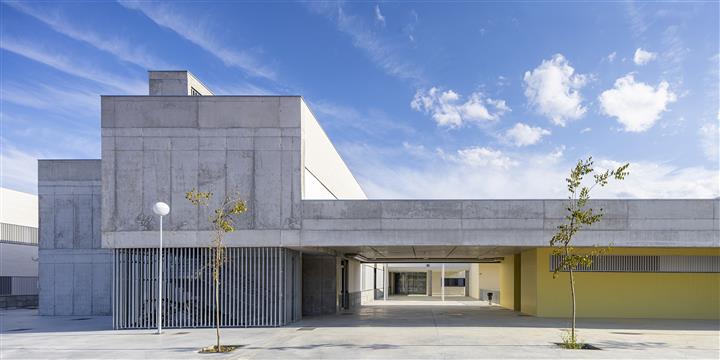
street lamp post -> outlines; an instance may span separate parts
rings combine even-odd
[[[157,321],[157,334],[161,334],[162,328],[162,284],[163,280],[162,275],[162,267],[163,263],[162,248],[163,216],[167,215],[170,211],[170,207],[166,203],[162,202],[158,202],[154,204],[152,209],[154,213],[160,217],[160,225],[159,229],[160,235],[160,240],[158,254],[159,254],[158,269],[158,298]]]

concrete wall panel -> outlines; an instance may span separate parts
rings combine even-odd
[[[628,203],[628,217],[634,219],[675,219],[679,218],[688,219],[712,219],[714,216],[714,202],[711,200],[699,202],[695,200],[635,200]]]
[[[266,229],[279,228],[282,223],[281,219],[282,195],[282,173],[281,169],[282,159],[282,153],[279,151],[266,151],[255,151],[255,177],[264,180],[255,182],[255,197],[254,201],[255,213],[255,226],[259,229]]]
[[[41,218],[39,261],[39,282],[40,286],[39,301],[40,315],[109,315],[110,287],[111,281],[110,252],[101,248],[101,192],[100,180],[101,166],[100,161],[41,160],[39,164],[39,171],[42,175],[39,180]],[[78,171],[72,171],[76,165]]]
[[[62,194],[54,197],[54,235],[54,248],[72,248],[73,246],[75,235],[75,203],[74,205],[75,195]]]
[[[73,291],[73,314],[92,314],[92,302],[93,290],[92,281],[93,275],[92,271],[93,269],[92,264],[84,263],[73,264],[73,284],[72,288],[76,291]]]
[[[115,161],[118,167],[117,168],[115,188],[115,210],[116,218],[115,229],[120,230],[133,230],[141,228],[145,220],[142,198],[143,190],[142,174],[143,166],[143,151],[115,151]]]
[[[227,176],[226,180],[227,184],[227,191],[230,193],[237,193],[237,196],[246,201],[247,211],[239,217],[236,223],[238,229],[249,229],[254,227],[254,217],[255,209],[251,200],[255,198],[254,191],[254,151],[242,150],[244,151],[227,151]]]
[[[198,127],[198,100],[194,97],[180,96],[176,97],[172,96],[151,97],[133,96],[126,97],[116,97],[111,100],[114,102],[114,111],[112,120],[108,119],[103,119],[102,123],[103,127],[129,128],[134,128],[151,127],[155,128],[172,127]]]
[[[486,201],[463,201],[462,206],[463,218],[470,219],[533,219],[542,218],[544,211],[543,200],[519,200],[521,201],[508,200],[498,201],[488,200]]]
[[[54,264],[52,278],[52,282],[54,297],[54,313],[51,315],[73,315],[74,305],[73,307],[74,293],[74,268],[73,264]],[[83,288],[82,291],[87,291],[89,288]],[[41,287],[41,293],[43,290]]]
[[[184,230],[197,229],[199,222],[198,209],[185,198],[185,193],[194,188],[198,188],[198,151],[173,151],[172,155],[171,176],[172,176],[170,200],[171,211],[168,217],[168,230]]]

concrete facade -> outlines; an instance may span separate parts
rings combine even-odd
[[[38,185],[40,224],[39,276],[40,280],[39,312],[44,315],[109,315],[111,310],[112,265],[111,250],[102,248],[100,236],[101,202],[100,160],[40,160],[38,166]]]
[[[187,71],[149,72],[149,96],[102,96],[101,101],[102,160],[51,160],[39,162],[41,314],[107,314],[110,310],[113,252],[157,247],[158,218],[150,210],[155,201],[167,202],[172,210],[164,219],[164,247],[183,249],[210,246],[212,230],[207,220],[210,210],[199,209],[185,200],[185,193],[193,189],[213,192],[210,209],[226,196],[237,196],[247,202],[249,210],[238,218],[235,232],[227,234],[224,244],[230,248],[269,247],[288,248],[302,253],[302,312],[306,314],[334,313],[339,310],[340,261],[348,260],[348,289],[353,307],[376,294],[387,285],[378,283],[376,274],[371,289],[362,262],[384,264],[399,260],[413,262],[501,262],[498,278],[503,306],[515,309],[532,307],[531,297],[521,304],[522,288],[532,288],[532,279],[519,274],[536,266],[516,254],[546,245],[565,214],[563,200],[369,200],[305,103],[301,96],[215,96]],[[609,245],[631,248],[720,248],[720,202],[716,199],[689,200],[594,200],[591,205],[605,209],[604,220],[578,236],[576,246]],[[467,290],[481,298],[480,287]],[[373,265],[372,273],[383,272],[382,266]],[[430,284],[434,294],[440,290],[439,284]]]

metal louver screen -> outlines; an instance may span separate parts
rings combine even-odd
[[[33,227],[4,223],[0,223],[0,241],[12,243],[38,245],[38,229]]]
[[[670,273],[715,273],[720,272],[720,256],[697,256],[691,255],[687,256],[679,255],[601,255],[592,257],[592,264],[588,267],[580,266],[574,271],[583,272],[647,272]],[[553,271],[558,267],[562,260],[562,255],[550,255],[550,266],[549,271]]]
[[[220,274],[220,324],[224,327],[275,327],[299,320],[301,312],[299,299],[300,253],[284,248],[225,248],[226,260]],[[163,328],[215,327],[214,284],[212,280],[212,248],[165,248],[163,252]],[[157,328],[158,284],[158,248],[142,248],[137,249],[116,249],[114,253],[113,325],[117,329]]]

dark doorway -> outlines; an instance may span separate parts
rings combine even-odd
[[[418,294],[422,295],[426,295],[427,285],[427,274],[424,272],[399,272],[394,274],[394,293],[398,295],[414,295]]]

